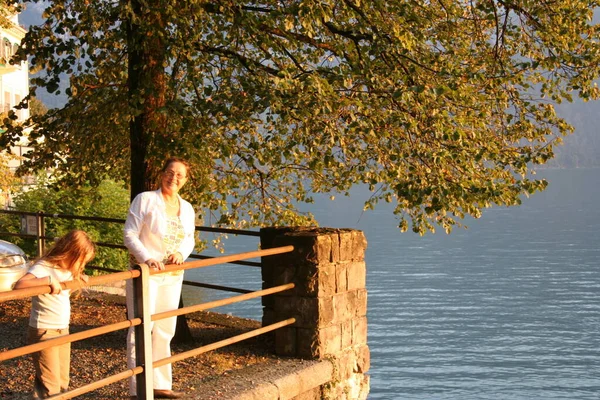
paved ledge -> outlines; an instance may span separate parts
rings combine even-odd
[[[193,393],[189,393],[185,398],[203,400],[279,400],[292,399],[324,384],[332,380],[333,367],[330,361],[326,360],[319,361],[295,359],[284,359],[279,362],[270,364],[248,366],[239,370],[232,371],[225,376],[216,377],[201,383],[195,389]]]

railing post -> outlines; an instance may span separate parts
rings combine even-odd
[[[263,298],[263,326],[292,316],[297,320],[294,325],[275,331],[275,350],[280,355],[311,359],[330,360],[334,365],[335,375],[331,383],[324,388],[320,398],[365,400],[369,391],[369,377],[366,373],[370,366],[370,353],[367,344],[367,304],[365,252],[367,245],[363,232],[349,229],[313,228],[263,228],[261,232],[261,249],[291,245],[295,246],[293,252],[262,258],[263,287],[269,287],[290,283],[295,283],[295,289]]]
[[[38,257],[42,256],[45,250],[45,230],[43,212],[39,211],[36,216],[37,222],[37,237],[38,253]]]
[[[136,266],[141,272],[139,277],[133,279],[133,298],[134,318],[142,318],[142,324],[135,326],[135,344],[136,366],[143,366],[143,372],[135,376],[136,381],[137,399],[153,400],[153,362],[151,332],[152,324],[149,303],[149,293],[148,289],[149,277],[149,267],[145,264],[141,264]]]

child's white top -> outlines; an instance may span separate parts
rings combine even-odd
[[[44,294],[32,297],[32,304],[29,322],[29,326],[39,329],[64,329],[68,328],[70,319],[70,290],[63,290],[58,294]],[[38,278],[43,278],[51,275],[53,280],[61,282],[72,280],[72,275],[70,271],[58,268],[45,261],[39,261],[30,267],[28,272]]]

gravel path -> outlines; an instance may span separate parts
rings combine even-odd
[[[190,398],[203,398],[195,391],[207,383],[250,365],[277,363],[281,360],[272,353],[272,347],[268,336],[260,336],[246,341],[180,361],[173,365],[174,390],[190,393]],[[72,343],[71,370],[71,388],[75,388],[126,370],[125,341],[125,329],[93,338]],[[174,355],[260,327],[259,321],[241,319],[217,313],[202,312],[189,315],[188,322],[193,338],[193,343],[171,345]],[[126,315],[123,297],[94,292],[86,292],[80,296],[72,298],[71,332],[73,333],[124,320]],[[34,371],[30,356],[23,356],[0,363],[0,399],[27,399],[31,391]],[[29,300],[15,300],[0,304],[0,351],[4,351],[24,345],[24,334],[26,330],[30,307]],[[127,381],[120,381],[76,398],[80,399],[127,399]]]

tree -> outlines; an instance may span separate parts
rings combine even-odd
[[[44,103],[35,97],[31,96],[29,100],[28,105],[30,112],[33,116],[44,115],[48,112],[48,108],[46,107]]]
[[[123,219],[126,215],[129,203],[126,189],[123,184],[110,181],[103,181],[98,187],[66,188],[56,190],[40,176],[36,187],[16,194],[13,200],[16,209],[22,211],[36,212],[41,210],[46,213],[85,216],[101,216],[107,218]],[[59,218],[46,218],[44,223],[46,237],[59,237],[74,229],[81,229],[86,231],[95,242],[118,244],[122,243],[123,225],[119,223],[115,223]],[[96,266],[126,270],[129,266],[128,253],[122,249],[115,249],[98,246],[96,256],[92,263]],[[37,256],[37,245],[35,239],[21,238],[12,236],[5,238],[18,245],[32,258]],[[20,219],[18,215],[0,215],[0,231],[15,232],[20,231]]]
[[[0,0],[0,28],[6,29],[11,27],[12,23],[10,19],[11,15],[21,12],[21,8],[17,5],[13,4],[12,0]]]
[[[68,101],[63,108],[51,110],[43,117],[32,117],[30,138],[34,147],[24,169],[52,168],[69,185],[101,182],[104,178],[130,175],[132,196],[151,185],[165,155],[181,155],[193,162],[195,175],[187,187],[191,201],[216,213],[219,224],[242,227],[270,224],[297,224],[309,222],[312,216],[299,213],[296,204],[312,201],[311,192],[347,192],[355,184],[368,184],[373,194],[364,204],[369,209],[381,201],[394,202],[400,228],[422,233],[440,226],[448,231],[467,214],[477,217],[489,205],[519,205],[520,197],[545,188],[546,181],[532,179],[530,173],[553,156],[553,147],[573,128],[555,114],[554,105],[578,96],[585,100],[596,99],[599,67],[598,26],[591,21],[599,1],[586,0],[544,1],[359,1],[355,0],[211,1],[122,0],[118,2],[73,0],[48,2],[45,24],[31,27],[18,54],[19,59],[29,58],[31,67],[44,66],[44,73],[32,80],[33,87],[59,93],[61,77],[69,76]],[[24,127],[13,126],[7,118],[3,147],[18,139]]]
[[[11,193],[15,191],[16,188],[20,186],[20,181],[14,174],[10,169],[8,165],[11,160],[15,158],[15,156],[8,154],[4,152],[0,152],[0,198],[2,202],[2,207],[4,207],[9,201]]]

